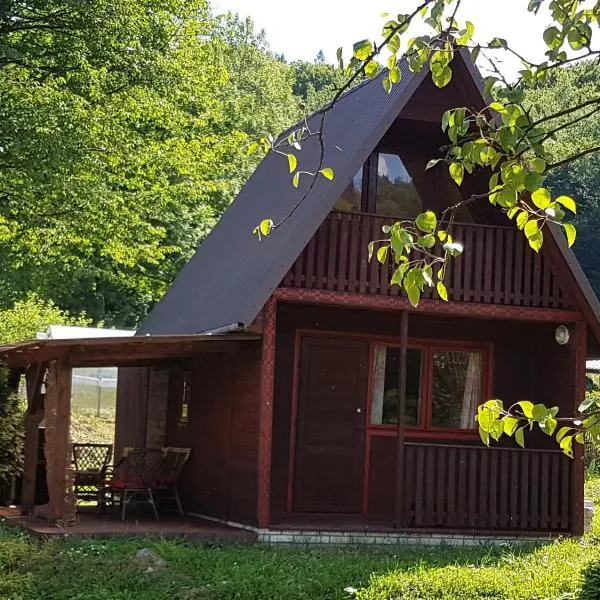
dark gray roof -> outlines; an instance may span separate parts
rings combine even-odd
[[[390,127],[427,73],[412,73],[404,66],[401,82],[395,85],[389,95],[383,88],[380,76],[355,88],[341,97],[327,115],[324,132],[324,165],[332,168],[336,174],[333,182],[320,177],[311,192],[289,219],[269,237],[259,242],[252,230],[262,219],[270,218],[276,223],[286,216],[307,190],[311,177],[301,177],[298,189],[292,186],[286,157],[272,153],[265,157],[219,222],[180,273],[161,301],[157,304],[138,330],[138,334],[177,334],[202,332],[237,324],[250,325],[265,303],[329,212],[345,187]],[[298,154],[299,170],[316,170],[319,153],[318,140],[311,137]],[[320,112],[309,118],[310,129],[319,130]]]

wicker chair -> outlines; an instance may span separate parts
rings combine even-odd
[[[191,449],[187,448],[166,447],[163,450],[160,472],[155,481],[155,490],[158,492],[161,502],[172,500],[175,502],[179,515],[183,517],[184,513],[178,490],[178,481],[182,470],[191,453]]]
[[[121,515],[121,520],[125,520],[128,505],[134,499],[138,500],[142,497],[151,506],[155,519],[159,517],[154,495],[157,480],[160,476],[164,453],[163,449],[127,448],[123,457],[114,468],[114,476],[108,484],[107,492],[110,496],[113,506],[118,503]]]
[[[73,443],[72,448],[72,458],[74,473],[73,489],[77,502],[84,501],[96,501],[100,510],[102,505],[103,492],[107,470],[112,457],[112,444],[95,444]]]

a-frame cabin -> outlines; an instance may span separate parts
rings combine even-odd
[[[261,333],[262,341],[250,339],[234,352],[208,354],[157,367],[122,370],[117,413],[117,447],[136,446],[155,438],[165,445],[192,447],[192,455],[183,475],[181,492],[187,512],[270,529],[353,530],[368,527],[502,534],[583,532],[583,463],[580,448],[574,460],[564,457],[553,441],[537,430],[526,436],[526,450],[509,440],[489,449],[480,444],[474,420],[477,405],[493,396],[509,402],[525,399],[556,406],[571,415],[585,395],[585,357],[599,355],[600,330],[598,301],[560,233],[552,232],[538,255],[507,219],[485,201],[463,207],[453,236],[464,243],[464,254],[453,260],[447,276],[449,303],[426,294],[416,310],[390,281],[390,268],[368,260],[367,242],[381,237],[381,226],[430,208],[438,211],[468,194],[487,190],[485,178],[468,177],[459,190],[441,164],[425,172],[425,165],[446,141],[439,124],[443,110],[459,106],[484,107],[479,75],[461,54],[454,59],[452,84],[438,91],[427,73],[404,72],[401,82],[386,94],[378,77],[346,93],[327,115],[324,128],[325,164],[335,170],[333,182],[321,178],[301,204],[310,179],[301,177],[298,189],[292,187],[285,157],[268,154],[223,217],[138,331],[138,335],[191,335],[251,331]],[[305,143],[298,157],[302,170],[313,170],[318,160],[318,142],[314,138]],[[251,231],[264,218],[285,223],[261,242]],[[406,389],[405,425],[398,426],[398,398],[401,385]],[[568,327],[569,342],[560,346],[554,339],[559,325]],[[309,119],[313,129],[319,128],[319,113]],[[406,377],[400,379],[404,359]]]

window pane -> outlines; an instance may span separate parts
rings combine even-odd
[[[482,388],[482,354],[478,352],[452,351],[435,351],[433,355],[432,425],[436,427],[463,428],[473,429],[476,425],[475,418],[477,407],[481,402]]]
[[[379,153],[378,158],[377,186],[376,191],[376,213],[382,215],[413,219],[423,211],[421,198],[408,171],[399,155],[395,154]]]
[[[400,377],[400,348],[377,346],[375,350],[375,361],[373,379],[373,392],[371,418],[371,424],[397,424]],[[407,354],[406,410],[406,425],[419,425],[419,407],[422,352],[416,349],[408,349]]]
[[[362,166],[350,182],[334,206],[335,210],[349,212],[361,212],[362,180],[363,170]]]

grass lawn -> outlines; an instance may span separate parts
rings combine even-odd
[[[0,527],[0,598],[8,600],[197,600],[353,599],[365,600],[436,599],[535,599],[600,598],[600,567],[593,573],[584,572],[589,564],[600,563],[600,521],[598,517],[592,534],[581,540],[564,540],[529,548],[496,547],[459,549],[448,547],[416,549],[399,548],[394,552],[282,549],[258,547],[195,547],[181,542],[132,540],[107,542],[55,540],[40,542]],[[142,547],[150,547],[166,560],[166,565],[149,573],[136,561],[135,554]],[[600,503],[600,478],[588,484],[588,495]],[[355,588],[355,594],[344,589]]]

